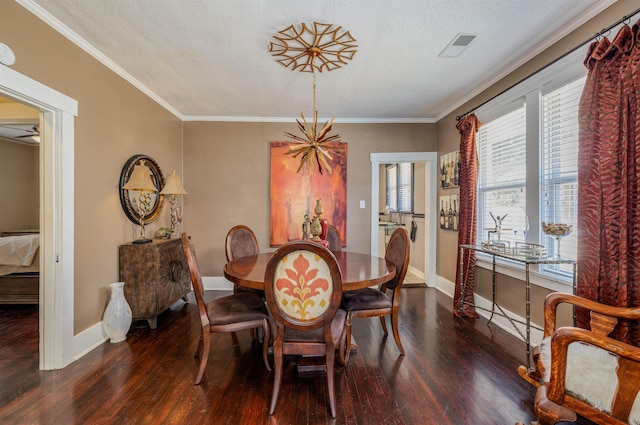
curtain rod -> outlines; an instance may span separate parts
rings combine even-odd
[[[457,121],[467,116],[486,104],[503,94],[534,75],[552,65],[563,58],[569,55],[591,41],[604,35],[613,28],[622,23],[632,18],[640,12],[640,7],[630,14],[622,17],[622,18],[598,32],[593,36],[576,46],[541,68],[518,81],[502,91],[463,114],[456,116]]]

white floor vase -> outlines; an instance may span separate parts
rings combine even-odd
[[[132,321],[132,311],[124,296],[124,289],[123,291],[124,282],[117,282],[110,284],[111,296],[103,317],[103,328],[105,332],[109,337],[111,343],[121,342],[125,340]]]

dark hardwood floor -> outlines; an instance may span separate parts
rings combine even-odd
[[[517,367],[524,362],[525,350],[522,342],[483,320],[455,320],[451,311],[451,299],[431,288],[405,288],[401,300],[400,330],[407,356],[400,356],[392,336],[384,339],[378,319],[359,319],[354,321],[353,332],[359,346],[346,367],[336,367],[337,419],[332,419],[329,414],[323,373],[298,376],[293,358],[286,362],[280,396],[275,414],[270,418],[267,413],[273,377],[263,366],[259,344],[253,344],[248,332],[214,335],[208,364],[201,386],[193,386],[198,361],[193,357],[199,337],[198,320],[192,296],[189,305],[180,301],[159,317],[157,330],[133,326],[125,342],[113,344],[107,342],[61,371],[38,371],[37,306],[0,306],[0,423],[15,424],[318,424],[513,424],[533,420],[534,389],[517,375]],[[227,294],[222,292],[208,292],[207,296],[213,297]]]

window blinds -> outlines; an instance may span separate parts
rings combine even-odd
[[[413,212],[413,163],[400,163],[386,166],[386,205],[393,210],[401,212]]]
[[[541,176],[541,196],[540,213],[541,221],[573,225],[574,232],[569,236],[563,239],[561,246],[561,255],[566,258],[576,259],[578,186],[577,181],[578,131],[578,106],[584,83],[586,78],[581,78],[572,82],[542,93],[541,106],[542,111]]]
[[[476,141],[480,164],[478,194],[478,236],[479,242],[489,240],[491,236],[489,231],[495,228],[496,224],[492,217],[506,217],[502,222],[502,227],[508,229],[517,231],[521,226],[523,232],[526,213],[526,127],[524,102],[520,101],[517,108],[483,125],[478,132]],[[501,239],[508,240],[512,242],[524,240],[524,232],[518,237],[517,233],[505,231],[501,235]]]

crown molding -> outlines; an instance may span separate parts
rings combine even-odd
[[[15,1],[44,22],[97,60],[108,68],[127,81],[154,101],[181,120],[183,119],[182,114],[167,102],[123,69],[92,45],[85,40],[31,0],[17,0]]]

